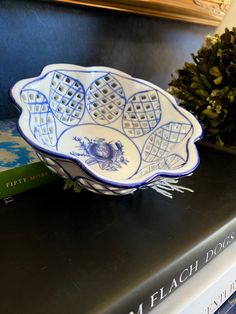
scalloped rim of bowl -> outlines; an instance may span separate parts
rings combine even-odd
[[[20,80],[13,85],[9,90],[9,94],[12,100],[20,111],[21,113],[17,123],[17,127],[22,137],[36,150],[43,153],[66,160],[69,160],[77,164],[89,175],[99,181],[116,187],[122,187],[126,188],[143,186],[154,180],[156,178],[165,176],[166,177],[180,177],[188,175],[194,171],[198,166],[200,162],[199,154],[195,142],[199,140],[203,137],[203,131],[201,126],[197,119],[189,112],[177,104],[175,98],[164,90],[157,86],[145,80],[139,79],[119,70],[113,68],[101,66],[83,67],[78,65],[58,63],[59,64],[52,64],[45,66],[39,75],[35,77]],[[182,115],[189,121],[190,121],[193,127],[193,133],[186,143],[186,149],[188,152],[188,157],[186,163],[182,167],[175,170],[169,170],[159,169],[149,173],[144,178],[137,180],[128,179],[124,180],[112,180],[95,172],[87,165],[83,161],[61,153],[53,151],[41,146],[29,139],[22,129],[21,124],[24,119],[24,105],[21,105],[20,92],[21,88],[26,84],[30,82],[32,83],[36,80],[43,77],[50,72],[58,70],[70,71],[76,70],[79,71],[103,71],[112,72],[126,78],[131,78],[135,81],[140,82],[163,93],[166,97],[170,99],[172,104],[178,112]]]

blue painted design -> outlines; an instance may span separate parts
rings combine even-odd
[[[70,154],[77,157],[82,156],[89,157],[85,163],[89,165],[98,164],[102,170],[115,171],[122,167],[122,164],[127,164],[128,160],[124,158],[123,146],[120,141],[114,143],[111,141],[106,143],[105,139],[100,138],[92,139],[88,139],[86,136],[83,140],[79,137],[75,137],[72,139],[80,145],[76,146],[77,151],[72,151]]]
[[[173,149],[175,145],[181,142],[189,133],[192,129],[191,124],[185,123],[173,122],[164,125],[159,128],[152,133],[146,141],[142,153],[142,157],[144,161],[149,162],[153,162],[158,160],[161,158],[166,158]]]
[[[133,138],[142,136],[148,133],[155,128],[160,120],[161,116],[161,109],[158,92],[155,90],[145,91],[139,92],[130,97],[125,107],[122,123],[123,125],[123,129],[127,136]]]
[[[57,134],[55,121],[47,100],[46,96],[38,90],[30,89],[23,89],[21,93],[21,97],[22,101],[26,104],[28,109],[30,113],[29,120],[29,126],[34,137],[41,143],[47,146],[55,146],[57,141]]]
[[[51,109],[54,114],[59,121],[67,125],[77,125],[81,120],[85,110],[85,106],[84,95],[85,94],[84,89],[81,83],[77,80],[65,74],[58,71],[55,71],[52,78],[51,82],[49,100]]]
[[[117,79],[109,73],[106,74],[92,82],[86,93],[86,104],[91,117],[97,123],[104,125],[114,122],[121,114],[125,104],[125,98],[124,91],[121,85]]]

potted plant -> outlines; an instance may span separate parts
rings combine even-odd
[[[204,133],[204,141],[221,146],[232,148],[236,150],[236,27],[231,30],[226,29],[222,35],[208,35],[203,45],[196,54],[192,54],[193,62],[186,62],[182,68],[177,71],[177,76],[172,75],[172,79],[169,85],[168,91],[179,100],[179,104],[195,115],[203,127]]]

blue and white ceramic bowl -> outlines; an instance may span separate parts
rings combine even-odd
[[[106,194],[118,195],[130,193],[141,187],[151,185],[164,177],[179,177],[192,173],[199,163],[198,153],[194,142],[202,136],[202,130],[200,124],[189,112],[178,106],[174,98],[162,89],[146,81],[134,78],[127,74],[111,68],[103,67],[84,67],[66,64],[54,64],[45,67],[38,77],[22,80],[16,83],[11,90],[12,98],[22,111],[18,123],[19,130],[26,141],[33,146],[49,168],[65,178],[69,178],[91,191]]]

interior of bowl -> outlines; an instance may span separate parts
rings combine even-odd
[[[201,136],[202,130],[197,120],[188,112],[177,105],[175,99],[163,90],[148,82],[134,78],[120,71],[104,67],[94,67],[86,68],[73,65],[58,64],[47,66],[38,77],[19,81],[12,89],[12,96],[22,111],[19,121],[19,127],[22,134],[27,141],[37,149],[47,153],[74,161],[89,173],[99,179],[113,184],[132,185],[140,185],[151,180],[157,175],[167,175],[176,176],[185,175],[193,171],[198,164],[199,160],[194,142]]]

